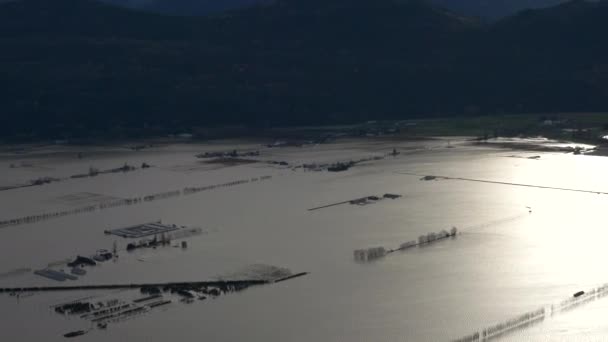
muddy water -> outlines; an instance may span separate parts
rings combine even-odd
[[[232,148],[234,142],[212,145],[177,145],[136,152],[127,149],[87,148],[86,158],[76,159],[74,152],[50,148],[17,155],[3,154],[0,163],[2,185],[20,183],[39,176],[63,176],[86,171],[89,167],[108,168],[145,162],[154,165],[152,169],[73,180],[36,187],[0,192],[0,220],[72,208],[97,201],[140,196],[193,186],[204,186],[272,175],[271,179],[172,198],[0,229],[0,273],[20,268],[40,269],[52,262],[113,247],[114,240],[122,250],[128,241],[103,234],[103,230],[158,220],[168,223],[203,228],[205,234],[188,239],[188,249],[162,248],[120,254],[119,260],[98,266],[73,284],[161,282],[213,279],[223,275],[249,275],[261,264],[311,272],[308,276],[189,305],[178,303],[79,337],[81,341],[165,341],[169,339],[227,341],[342,341],[449,341],[532,310],[562,301],[576,292],[608,282],[603,262],[608,256],[604,220],[608,196],[453,180],[423,181],[407,172],[608,192],[608,159],[598,157],[517,152],[470,146],[452,141],[449,149],[445,141],[390,142],[356,141],[300,148],[266,149],[252,143],[238,143],[238,148],[261,149],[260,161],[281,160],[296,165],[383,156],[396,147],[402,152],[399,156],[365,163],[343,173],[312,172],[260,163],[226,167],[202,164],[193,157],[195,153]],[[21,298],[0,295],[1,340],[59,341],[67,331],[89,328],[89,323],[76,318],[66,319],[50,311],[49,306],[63,301],[93,294],[62,292]],[[607,327],[597,318],[608,311],[608,300],[598,300],[546,318],[541,323],[503,336],[503,340],[541,340],[590,336],[599,340]],[[460,228],[457,238],[393,254],[368,264],[354,262],[352,250],[380,246],[393,248],[420,235],[454,227]],[[306,209],[366,196],[397,193],[404,197],[363,206],[346,204],[315,211]],[[30,274],[0,277],[1,286],[40,286],[58,283]],[[541,155],[540,160],[508,157],[514,155],[523,156]],[[9,168],[10,164],[24,161],[29,167]]]

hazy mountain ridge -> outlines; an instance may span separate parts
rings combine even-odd
[[[474,16],[494,20],[515,14],[523,10],[529,9],[542,8],[554,6],[564,2],[566,0],[510,0],[506,1],[488,0],[432,0],[433,3],[444,7],[465,15]]]
[[[185,16],[204,16],[212,14],[217,14],[226,11],[251,7],[258,5],[268,5],[281,1],[279,0],[99,0],[107,3],[127,8],[143,10],[165,14]],[[494,20],[515,14],[521,10],[550,7],[568,1],[566,0],[513,0],[507,1],[485,0],[427,0],[431,3],[450,10],[461,15],[482,18],[493,21]],[[0,3],[7,2],[18,1],[19,0],[0,0]]]
[[[146,9],[163,13],[183,15],[205,15],[234,9],[243,8],[259,4],[269,4],[276,0],[161,0],[103,0],[108,2],[133,8]],[[514,14],[522,10],[526,9],[547,7],[557,5],[565,0],[513,0],[507,1],[485,0],[431,0],[432,3],[451,10],[463,15],[472,16],[476,16],[492,20]]]

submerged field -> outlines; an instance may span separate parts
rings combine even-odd
[[[543,308],[547,310],[544,316],[500,334],[496,339],[533,341],[601,337],[605,329],[598,319],[608,311],[608,301],[598,294],[564,310],[555,308],[578,291],[596,289],[608,281],[602,271],[607,252],[603,243],[608,234],[602,226],[607,197],[608,187],[608,159],[586,155],[504,149],[491,145],[474,145],[461,138],[408,141],[365,139],[299,147],[267,148],[256,142],[230,141],[207,144],[162,145],[137,151],[123,147],[39,147],[0,154],[0,188],[23,184],[45,176],[64,180],[38,186],[0,191],[0,222],[32,216],[45,218],[0,227],[0,287],[153,283],[239,279],[276,279],[304,271],[309,275],[266,286],[260,286],[188,303],[177,294],[162,293],[168,304],[110,321],[103,329],[83,318],[58,315],[52,306],[81,298],[94,301],[131,301],[141,296],[137,290],[86,291],[25,294],[20,297],[0,293],[1,340],[60,341],[68,331],[88,331],[77,339],[87,341],[127,340],[238,341],[344,341],[449,341],[478,332]],[[196,234],[175,235],[170,244],[125,251],[131,241],[103,231],[161,220],[165,224],[196,229]],[[88,274],[60,282],[35,275],[32,271],[49,268],[69,273],[68,259],[116,248],[118,257],[86,269]],[[425,234],[453,228],[458,227],[458,236],[419,247],[394,252],[369,262],[354,259],[353,251],[375,247],[394,249]],[[200,160],[198,153],[235,150],[261,153],[237,159]],[[74,178],[70,175],[122,167],[125,163],[139,167],[135,171],[103,173],[92,177]],[[327,164],[361,161],[344,172],[327,172]],[[350,200],[393,194],[402,196],[351,204]],[[346,203],[312,211],[308,209],[342,202]],[[421,174],[447,177],[422,180]],[[564,191],[551,188],[582,190],[589,192]],[[71,213],[59,216],[47,215],[60,212]],[[144,162],[152,167],[139,168]]]

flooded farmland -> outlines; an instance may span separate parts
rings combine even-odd
[[[603,272],[608,232],[603,225],[608,191],[608,158],[558,152],[511,150],[452,139],[405,141],[363,139],[297,147],[267,147],[257,142],[239,141],[162,145],[136,150],[123,146],[31,146],[0,150],[0,234],[0,289],[0,311],[3,318],[0,339],[10,341],[64,341],[68,332],[83,332],[73,340],[220,341],[386,341],[569,340],[582,337],[599,340],[607,333],[600,319],[608,310],[608,299],[604,299],[608,274]],[[81,287],[73,290],[22,291],[18,288],[48,288]],[[222,151],[218,163],[196,157]],[[131,284],[147,286],[88,289],[95,286]],[[137,168],[127,170],[92,174],[90,170],[115,170],[127,165]],[[13,189],[39,179],[61,180]],[[236,150],[238,162],[231,162],[224,153]],[[357,251],[365,251],[365,262],[356,259]],[[327,171],[339,164],[349,168]]]

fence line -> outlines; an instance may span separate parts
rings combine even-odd
[[[407,172],[395,172],[399,174],[422,177],[422,180],[434,180],[438,179],[447,180],[453,180],[469,182],[474,182],[492,184],[513,186],[534,188],[573,192],[596,194],[608,195],[608,192],[582,189],[568,188],[549,186],[530,184],[519,183],[478,179],[459,177],[454,177],[434,175],[425,175]]]
[[[571,310],[586,303],[608,296],[608,283],[607,283],[586,292],[582,291],[566,299],[554,304],[532,311],[523,314],[499,323],[490,326],[460,338],[452,340],[452,342],[466,342],[485,341],[511,332],[517,329],[521,329],[543,320],[548,316],[552,316],[559,313]]]
[[[214,190],[214,189],[230,187],[243,184],[268,180],[273,176],[264,176],[262,177],[257,177],[201,187],[185,187],[182,189],[158,193],[137,197],[114,200],[86,206],[54,212],[3,220],[0,220],[0,229],[18,225],[29,224],[61,217],[93,212],[99,210],[104,210],[124,206],[137,205],[146,202],[150,202],[158,200],[163,200],[178,197],[184,195],[190,195],[204,191]]]

